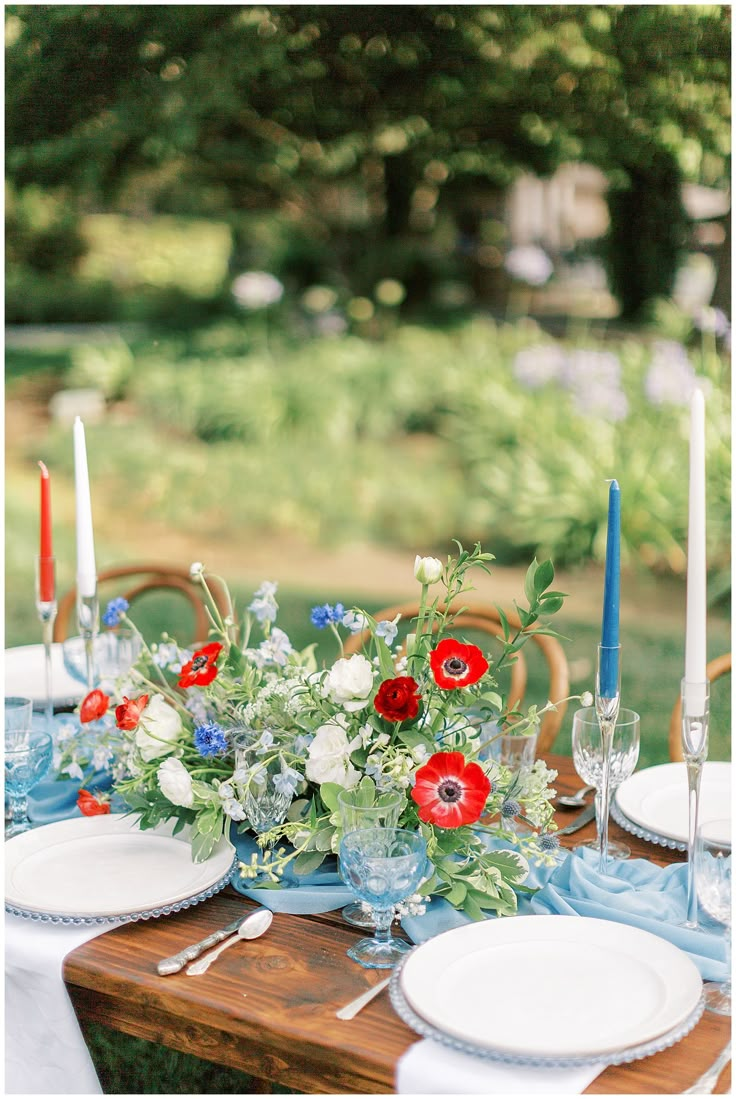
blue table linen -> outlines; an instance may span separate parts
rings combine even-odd
[[[317,914],[341,908],[354,900],[354,896],[343,882],[337,870],[336,857],[328,855],[323,864],[316,870],[306,875],[295,875],[292,864],[287,864],[280,888],[258,888],[251,879],[241,878],[236,867],[231,884],[237,891],[273,911],[294,914]],[[246,834],[238,835],[231,829],[231,838],[241,861],[248,864],[253,854],[261,851],[252,835]]]
[[[553,914],[576,915],[624,923],[641,928],[669,941],[689,955],[705,980],[721,981],[727,977],[726,950],[724,928],[701,913],[701,927],[698,931],[681,927],[686,913],[687,865],[682,863],[659,867],[643,859],[611,861],[606,875],[599,874],[597,853],[582,849],[562,856],[558,866],[551,868],[532,868],[526,884],[541,887],[532,897],[519,896],[518,914]],[[403,918],[403,926],[414,942],[423,942],[439,933],[469,922],[469,918],[442,900],[432,900],[424,916]]]

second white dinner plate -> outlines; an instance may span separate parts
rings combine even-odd
[[[140,830],[134,817],[122,813],[61,820],[12,837],[5,845],[5,907],[22,915],[41,918],[66,918],[78,922],[140,918],[193,903],[226,884],[234,858],[234,847],[222,837],[208,859],[200,863],[193,863],[187,829],[173,837],[173,821],[148,830]]]
[[[46,696],[45,667],[45,653],[43,644],[34,644],[4,649],[4,660],[5,696],[14,695],[29,698],[36,703],[44,703]],[[62,645],[54,642],[51,647],[52,679],[52,701],[55,706],[73,705],[82,699],[86,693],[86,686],[69,674],[64,663]]]
[[[617,789],[615,797],[617,806],[628,820],[649,832],[666,839],[686,844],[688,837],[688,786],[685,762],[674,762],[646,768],[634,774]],[[699,814],[700,820],[731,819],[731,764],[727,762],[707,761],[704,765],[701,780]]]
[[[400,974],[400,990],[414,1012],[438,1031],[480,1050],[490,1050],[511,1058],[603,1058],[615,1052],[656,1040],[687,1020],[698,1007],[703,988],[700,974],[689,957],[670,943],[638,928],[610,921],[574,916],[550,915],[487,920],[453,929],[424,943],[408,956]]]

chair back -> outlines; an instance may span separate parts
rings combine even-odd
[[[531,629],[529,633],[530,639],[539,649],[546,660],[549,676],[548,700],[561,704],[555,709],[542,716],[537,749],[543,753],[551,749],[563,720],[567,703],[560,701],[569,695],[569,672],[564,650],[557,639]],[[451,605],[450,611],[456,614],[452,626],[453,632],[478,631],[487,633],[495,638],[503,638],[503,627],[500,613],[494,606],[476,603],[466,604]],[[522,706],[528,681],[528,668],[523,652],[519,651],[510,667],[509,704],[515,708]],[[393,620],[398,613],[407,622],[419,614],[419,603],[406,603],[375,612],[374,618]],[[359,651],[371,635],[367,630],[349,637],[344,646],[346,656]],[[512,629],[518,629],[522,626],[514,611],[504,611]]]
[[[106,585],[111,597],[122,596],[131,604],[144,593],[159,590],[166,590],[177,593],[189,603],[194,616],[194,636],[186,640],[195,643],[206,641],[211,624],[205,607],[203,590],[201,584],[192,580],[188,569],[165,565],[149,564],[116,566],[98,573],[98,590]],[[70,623],[74,623],[71,633],[76,631],[76,587],[72,587],[59,601],[57,617],[54,626],[54,641],[62,641],[70,634]],[[208,577],[208,587],[223,617],[229,612],[226,598],[223,589],[216,579]],[[113,588],[112,581],[118,581]],[[100,600],[102,610],[105,606]]]
[[[676,762],[683,762],[682,735],[682,698],[678,697],[671,714],[669,730],[669,752],[670,760]],[[706,674],[708,681],[712,682],[724,675],[731,672],[731,653],[729,652],[715,658],[706,665]]]

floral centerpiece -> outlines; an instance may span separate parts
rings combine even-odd
[[[287,865],[298,875],[310,873],[338,850],[341,835],[338,795],[347,788],[361,804],[372,804],[388,791],[403,791],[401,825],[424,833],[432,872],[421,888],[423,897],[443,897],[475,919],[488,910],[512,915],[532,861],[551,862],[557,847],[551,803],[555,773],[538,759],[529,770],[515,773],[494,759],[491,745],[501,731],[528,735],[553,703],[521,713],[508,708],[498,677],[531,634],[562,606],[563,595],[550,589],[555,574],[551,562],[531,563],[525,582],[526,608],[516,606],[520,625],[515,630],[502,613],[503,634],[496,659],[450,634],[462,594],[469,590],[468,574],[473,567],[488,571],[491,553],[460,550],[446,561],[417,556],[413,573],[421,588],[418,615],[399,644],[399,621],[377,621],[360,608],[326,605],[313,609],[311,622],[334,633],[339,653],[331,667],[318,668],[313,645],[298,653],[277,625],[276,584],[263,583],[238,623],[234,611],[223,618],[211,596],[204,566],[192,565],[192,578],[202,585],[210,612],[212,640],[195,651],[183,650],[166,634],[159,645],[143,645],[138,661],[118,684],[115,698],[95,689],[82,701],[79,718],[97,757],[111,765],[115,788],[146,829],[175,817],[177,830],[189,825],[194,860],[206,859],[220,836],[231,827],[254,834],[259,847],[239,872],[255,886],[277,887]],[[82,738],[65,742],[60,770],[76,774],[93,759]],[[111,601],[103,618],[108,626],[130,625],[125,599]],[[360,632],[363,650],[344,655],[345,638]],[[530,825],[521,836],[511,825],[516,817]],[[87,793],[80,804],[84,812],[101,811],[93,806]]]

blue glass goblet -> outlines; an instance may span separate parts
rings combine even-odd
[[[5,788],[12,816],[11,824],[5,833],[6,839],[31,828],[31,823],[28,817],[28,793],[45,775],[51,764],[53,753],[53,746],[51,737],[48,733],[32,731],[25,745],[9,745],[6,737],[5,752]]]
[[[345,882],[358,899],[371,905],[374,919],[374,937],[362,939],[348,950],[348,956],[366,968],[392,968],[411,947],[401,940],[392,939],[391,932],[394,905],[414,893],[426,874],[427,857],[425,840],[419,833],[392,827],[355,830],[345,835],[340,844],[340,873]]]

